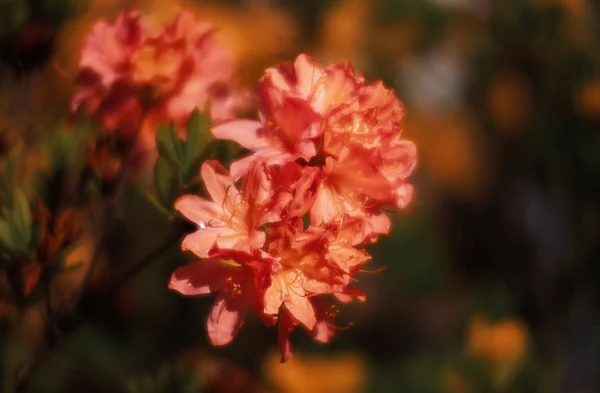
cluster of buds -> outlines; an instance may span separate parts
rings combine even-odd
[[[83,113],[94,118],[104,132],[114,137],[133,152],[132,165],[142,169],[155,149],[155,135],[158,123],[174,123],[182,133],[185,122],[194,108],[204,108],[210,100],[211,118],[216,119],[225,119],[233,117],[249,103],[247,94],[238,89],[234,81],[235,71],[234,63],[222,46],[216,42],[214,28],[209,24],[197,22],[191,13],[180,12],[172,22],[156,32],[143,22],[138,11],[130,10],[123,14],[112,24],[102,21],[96,24],[83,49],[77,83],[78,90],[72,101],[72,110]],[[106,149],[100,149],[93,161],[102,161],[106,156]],[[113,164],[96,164],[102,167]]]
[[[243,325],[247,312],[252,309],[269,327],[278,324],[279,342],[283,362],[291,356],[289,335],[298,326],[304,329],[319,343],[329,342],[337,329],[334,319],[337,313],[335,302],[365,301],[366,295],[355,287],[356,275],[371,257],[363,248],[389,232],[391,223],[385,211],[386,206],[405,207],[413,198],[413,187],[406,181],[416,165],[416,149],[413,143],[401,138],[403,107],[393,92],[379,83],[370,84],[347,63],[321,67],[308,55],[300,55],[294,62],[267,69],[257,86],[256,94],[259,105],[259,120],[233,119],[218,122],[211,130],[216,138],[234,141],[251,151],[250,155],[233,163],[229,172],[217,161],[206,161],[201,167],[201,176],[211,201],[195,195],[183,195],[175,203],[175,209],[197,225],[197,230],[184,238],[181,249],[193,252],[201,260],[178,268],[171,277],[169,287],[185,296],[219,292],[206,325],[212,345],[226,345],[233,339]]]

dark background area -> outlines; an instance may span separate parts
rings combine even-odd
[[[129,1],[35,1],[0,0],[0,151],[5,158],[16,144],[74,151],[83,147],[55,136],[69,120],[68,109],[81,44],[96,20],[115,17],[128,3],[159,20],[167,20],[180,5],[219,27],[223,40],[239,62],[244,81],[249,86],[267,67],[307,51],[323,64],[349,60],[372,81],[382,79],[395,88],[406,107],[404,136],[417,142],[420,163],[415,176],[416,200],[404,211],[393,217],[393,232],[370,249],[374,259],[358,279],[369,300],[343,310],[341,324],[353,324],[325,346],[315,344],[300,330],[293,335],[295,360],[280,366],[276,354],[276,331],[251,318],[231,346],[213,349],[207,342],[204,323],[212,298],[180,298],[167,290],[169,274],[186,260],[175,243],[165,248],[145,268],[115,287],[121,276],[169,236],[169,224],[145,197],[143,183],[129,187],[111,222],[106,253],[91,276],[76,315],[61,315],[60,340],[50,344],[39,338],[44,330],[43,305],[33,301],[22,307],[3,299],[0,304],[0,391],[55,392],[278,392],[598,392],[600,388],[600,297],[600,50],[600,4],[592,0],[397,0]],[[68,272],[54,285],[78,288],[83,272]],[[90,247],[83,247],[75,259],[91,259]],[[29,195],[52,191],[29,187]],[[28,167],[37,168],[34,152]],[[85,231],[93,239],[93,223]]]

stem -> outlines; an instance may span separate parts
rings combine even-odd
[[[114,284],[109,292],[109,296],[112,297],[132,278],[148,266],[159,256],[167,250],[168,250],[171,245],[181,237],[181,233],[178,229],[174,234],[169,237],[166,241],[139,261],[123,274]]]
[[[55,316],[51,301],[51,282],[50,277],[45,277],[43,287],[44,285],[44,289],[46,316],[46,338],[48,346],[53,346],[56,342],[60,336],[60,331],[57,325]]]
[[[93,254],[90,260],[89,266],[86,272],[77,295],[74,302],[74,310],[76,310],[80,307],[83,295],[85,290],[88,285],[98,261],[100,258],[104,246],[108,237],[108,228],[113,218],[117,203],[120,199],[123,193],[130,175],[129,171],[126,169],[121,171],[117,180],[117,185],[113,196],[109,199],[107,208],[105,210],[102,219],[99,238],[97,231],[93,237],[98,239],[95,245]],[[91,199],[88,199],[87,205],[89,212],[92,225],[95,229],[96,220],[95,218]]]
[[[109,213],[105,212],[104,213],[101,226],[99,238],[97,238],[97,233],[94,234],[94,239],[97,239],[96,243],[94,246],[94,251],[90,259],[89,265],[73,302],[73,310],[77,310],[79,307],[86,288],[93,274],[94,269],[102,253],[102,249],[108,234],[107,228],[110,221]],[[92,222],[92,226],[95,226],[95,219],[93,216],[93,209],[91,206],[91,200],[88,204],[89,211]],[[110,208],[108,211],[112,211]]]
[[[157,248],[151,252],[134,265],[119,278],[112,286],[108,294],[108,299],[112,299],[124,285],[137,274],[147,267],[159,256],[164,252],[176,241],[180,238],[182,231],[179,226],[176,231],[163,243]],[[60,343],[59,337],[56,337],[53,330],[54,339],[49,340],[43,351],[31,367],[26,377],[22,379],[15,389],[17,393],[27,392],[31,381],[31,377],[37,372],[50,352]],[[46,301],[46,306],[49,313],[48,316],[50,325],[49,329],[53,329],[54,324],[51,320],[51,309],[48,289]],[[69,332],[70,333],[77,330],[82,326],[86,319],[79,319]]]

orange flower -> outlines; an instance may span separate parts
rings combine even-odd
[[[344,353],[335,356],[299,355],[284,365],[279,364],[279,357],[275,354],[265,357],[264,370],[266,376],[278,389],[285,393],[349,393],[361,391],[366,381],[366,361],[360,356],[353,353]]]
[[[528,82],[523,76],[516,73],[508,73],[497,76],[490,85],[487,99],[491,116],[495,123],[504,131],[510,133],[522,131],[524,124],[531,112],[532,102],[531,92],[528,85]]]
[[[473,319],[469,328],[468,339],[468,351],[472,356],[482,360],[494,368],[506,366],[516,366],[523,360],[527,353],[529,340],[527,329],[521,321],[513,319],[507,319],[494,323],[489,321],[484,317],[478,316]]]
[[[234,179],[241,178],[258,159],[270,166],[280,166],[295,160],[305,166],[323,168],[325,179],[318,185],[316,199],[311,212],[312,224],[339,222],[345,216],[365,219],[366,237],[372,232],[371,240],[389,231],[389,220],[381,212],[381,206],[387,203],[403,209],[412,200],[413,190],[407,179],[416,166],[416,146],[411,142],[401,139],[403,107],[394,94],[380,83],[367,86],[363,75],[357,74],[349,63],[334,64],[324,68],[306,54],[300,54],[293,63],[283,63],[276,67],[267,69],[257,88],[261,121],[235,120],[227,121],[213,128],[213,133],[218,139],[234,140],[254,153],[232,164],[231,172]]]
[[[207,320],[207,330],[211,343],[216,346],[226,345],[234,338],[242,327],[249,307],[253,307],[257,314],[262,315],[262,294],[270,280],[270,263],[257,263],[256,261],[265,262],[268,257],[259,252],[252,254],[246,254],[233,251],[225,251],[212,254],[223,261],[210,259],[186,265],[179,268],[173,273],[169,285],[170,289],[187,296],[193,296],[206,294],[217,291],[219,292]],[[270,321],[266,315],[263,320]],[[235,258],[236,262],[227,258]]]
[[[450,393],[467,393],[471,391],[471,387],[469,382],[458,372],[454,370],[446,370],[443,374],[441,384],[444,391]]]
[[[600,80],[593,80],[590,81],[577,91],[575,95],[575,103],[579,112],[586,117],[593,118],[600,116]]]
[[[416,149],[414,143],[401,139],[403,108],[395,95],[380,83],[366,86],[363,76],[355,73],[350,63],[336,64],[323,68],[307,55],[299,55],[295,62],[267,69],[257,88],[259,103],[259,121],[237,119],[220,122],[211,129],[216,138],[233,140],[251,151],[251,155],[233,163],[229,174],[216,162],[205,163],[202,168],[202,176],[213,202],[191,195],[182,196],[175,204],[176,209],[198,225],[198,230],[185,238],[181,248],[192,250],[197,256],[215,261],[179,268],[170,287],[185,295],[194,295],[220,289],[221,293],[208,321],[209,336],[215,346],[230,342],[240,328],[247,307],[233,301],[228,293],[234,291],[237,301],[251,304],[259,317],[269,325],[278,322],[278,338],[282,363],[291,357],[290,335],[299,325],[319,343],[328,342],[339,328],[335,325],[336,307],[330,303],[334,299],[342,303],[366,300],[365,294],[350,286],[361,265],[372,257],[356,246],[377,240],[378,235],[389,233],[390,221],[382,209],[384,205],[405,206],[412,200],[412,186],[406,181],[416,165]],[[233,260],[234,267],[224,266],[215,260]],[[233,184],[240,177],[243,181],[239,192]],[[234,282],[234,288],[230,290],[222,282]]]

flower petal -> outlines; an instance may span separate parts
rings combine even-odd
[[[187,218],[201,227],[209,226],[209,222],[219,222],[222,211],[219,205],[197,196],[196,195],[186,194],[177,199],[174,205],[175,209],[177,210]]]
[[[238,193],[233,181],[223,166],[216,160],[208,160],[201,166],[201,176],[205,184],[205,186],[212,199],[215,204],[223,209],[227,197],[230,200],[235,201]]]
[[[298,284],[298,286],[289,291],[288,295],[284,301],[285,306],[294,320],[303,325],[307,330],[312,330],[317,323],[315,311],[311,302],[304,292],[304,291]]]
[[[214,136],[218,139],[233,140],[245,148],[253,151],[265,146],[266,146],[266,142],[260,137],[258,133],[262,126],[259,121],[240,119],[226,121],[212,128],[211,130]]]
[[[197,231],[185,237],[182,243],[182,250],[189,250],[193,252],[198,256],[202,258],[207,258],[211,250],[215,244],[221,249],[239,250],[248,252],[260,248],[264,244],[265,236],[263,232],[255,231],[250,235],[244,232],[241,232],[224,225],[213,227],[208,227]]]
[[[332,159],[328,159],[328,165],[331,165],[331,175],[337,186],[344,189],[350,195],[356,194],[365,195],[379,201],[386,201],[391,199],[392,193],[392,186],[386,178],[373,166],[368,163],[368,152],[356,149],[349,153],[345,159],[335,163]]]
[[[337,218],[341,218],[343,212],[343,208],[337,200],[337,196],[335,190],[326,183],[321,183],[310,211],[311,219],[311,224],[316,225],[330,222]]]
[[[301,54],[295,59],[294,65],[297,81],[296,89],[302,96],[306,97],[312,93],[316,84],[320,79],[323,73],[323,71],[318,65],[314,58],[311,57],[306,54]]]
[[[314,340],[318,342],[323,344],[328,343],[335,334],[335,329],[329,324],[325,320],[320,320],[315,326],[313,330],[312,329],[310,333]]]
[[[343,292],[335,293],[334,295],[340,302],[345,303],[349,303],[357,300],[362,302],[366,301],[366,294],[360,290],[355,288],[350,287],[346,287]]]
[[[373,214],[367,219],[368,225],[367,225],[372,233],[381,234],[388,234],[391,226],[391,222],[388,216],[384,212],[380,212],[377,214]]]
[[[321,118],[304,99],[292,97],[286,97],[278,108],[271,113],[273,120],[278,125],[278,136],[288,150],[293,152],[302,148],[300,152],[306,160],[310,160],[316,153],[314,144],[310,139],[318,136],[321,129],[320,124]]]
[[[226,265],[217,261],[209,260],[199,262],[195,262],[178,268],[172,275],[169,284],[169,289],[176,291],[183,295],[191,296],[205,294],[221,289],[224,285],[227,278],[231,273],[230,268]]]
[[[183,239],[181,247],[183,251],[191,251],[199,257],[202,258],[207,258],[210,250],[214,245],[217,241],[220,231],[213,229],[208,229],[200,230],[188,235]]]
[[[278,274],[272,281],[270,286],[265,290],[264,297],[264,313],[271,315],[278,315],[280,307],[283,302],[283,292],[285,289],[284,284],[281,277]]]
[[[247,302],[245,296],[235,296],[228,292],[222,291],[217,297],[214,303],[210,314],[207,321],[207,330],[210,342],[215,346],[221,346],[230,343],[240,330],[244,323],[248,308]]]
[[[264,161],[268,165],[283,165],[296,160],[301,155],[297,154],[292,154],[283,149],[274,147],[268,147],[258,150],[253,154],[232,163],[230,169],[230,173],[233,180],[237,180],[246,174],[257,161]]]

